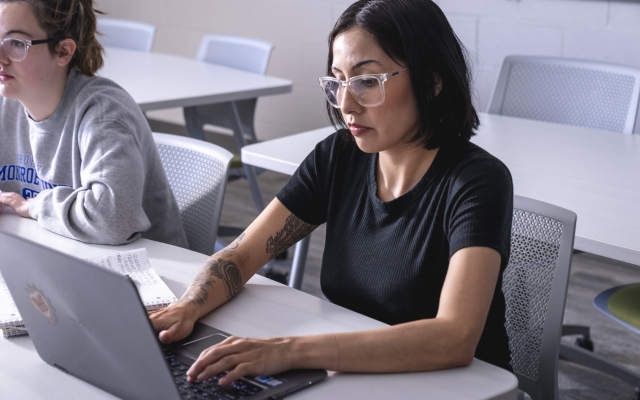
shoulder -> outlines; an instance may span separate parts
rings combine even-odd
[[[510,172],[505,164],[485,150],[471,142],[466,141],[456,145],[449,149],[444,150],[449,151],[452,163],[451,174],[451,178],[460,184],[466,182],[479,180],[484,181],[498,182],[512,187],[512,180]]]
[[[68,88],[73,98],[72,104],[74,108],[85,116],[90,116],[93,121],[104,121],[125,122],[130,119],[139,120],[144,118],[144,116],[131,96],[121,87],[114,82],[106,78],[98,76],[89,77],[73,69],[70,73],[71,87]]]

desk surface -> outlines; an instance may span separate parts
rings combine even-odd
[[[494,115],[482,114],[482,125],[472,141],[503,161],[510,170],[513,177],[515,194],[547,202],[576,212],[578,216],[575,245],[576,249],[622,261],[640,265],[640,135],[631,135]],[[247,146],[242,149],[242,161],[248,164],[282,173],[291,175],[317,142],[335,131],[329,127]]]
[[[228,332],[242,336],[267,337],[353,331],[380,328],[384,324],[260,276],[254,276],[235,299],[202,319],[203,322]],[[292,396],[291,399],[391,399],[400,397],[410,399],[516,399],[516,377],[508,372],[476,359],[469,367],[445,371],[404,374],[331,374],[326,381]],[[114,399],[111,395],[44,363],[37,354],[29,337],[17,337],[9,339],[0,338],[0,353],[3,361],[0,365],[0,398],[25,399],[33,400],[54,398],[75,399]],[[175,294],[179,297],[205,260],[206,255],[143,239],[124,246],[110,246],[88,245],[53,234],[39,227],[36,221],[21,218],[6,208],[0,216],[0,229],[10,231],[57,249],[80,257],[101,256],[135,248],[146,247],[152,265]]]
[[[292,92],[292,82],[288,80],[246,72],[173,55],[158,53],[147,53],[108,47],[105,51],[105,63],[98,75],[111,79],[124,88],[133,98],[143,111],[175,107],[184,107],[246,99],[269,95]]]

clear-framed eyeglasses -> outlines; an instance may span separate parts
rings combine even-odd
[[[31,40],[19,38],[6,38],[1,40],[0,41],[0,48],[6,57],[14,62],[18,62],[22,61],[26,58],[28,50],[31,46],[45,43],[56,42],[61,39]]]
[[[385,101],[385,95],[384,84],[388,79],[392,77],[408,71],[408,67],[398,71],[381,74],[366,74],[353,77],[345,81],[340,80],[334,77],[323,77],[318,79],[323,93],[332,107],[339,108],[345,92],[345,87],[349,90],[357,102],[364,107],[374,107],[379,106]]]

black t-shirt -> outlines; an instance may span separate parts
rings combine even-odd
[[[458,141],[441,147],[426,174],[410,191],[391,201],[383,202],[377,196],[376,166],[377,154],[363,153],[354,142],[347,142],[337,134],[333,134],[318,144],[277,196],[284,206],[300,219],[315,226],[327,222],[327,234],[321,270],[321,286],[324,294],[332,302],[390,325],[436,317],[441,292],[451,256],[460,249],[473,246],[485,246],[496,250],[502,255],[501,270],[486,324],[475,357],[509,370],[510,355],[505,327],[505,303],[502,291],[502,274],[509,258],[513,193],[511,176],[505,165],[482,149],[467,141]]]

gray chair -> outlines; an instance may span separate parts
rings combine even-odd
[[[196,139],[204,140],[204,125],[208,124],[232,130],[236,146],[239,150],[249,142],[257,142],[254,126],[254,117],[257,98],[251,99],[184,108],[184,115],[189,136]],[[197,59],[201,61],[264,75],[266,71],[273,47],[270,43],[253,39],[220,35],[205,35],[201,41]],[[248,179],[251,192],[256,208],[260,213],[264,208],[264,203],[257,182],[255,169],[250,166],[241,164],[239,155],[234,160],[230,174],[231,180],[243,176]]]
[[[507,56],[504,61],[488,109],[489,113],[577,126],[609,130],[624,133],[640,133],[640,114],[638,110],[640,91],[640,70],[628,67],[592,61],[530,56]]]
[[[133,21],[108,18],[99,18],[97,21],[97,28],[99,33],[98,38],[101,44],[106,47],[114,47],[144,52],[150,52],[152,48],[156,31],[156,27],[149,24]]]
[[[489,113],[570,125],[609,130],[622,133],[640,133],[640,69],[592,61],[530,56],[507,56],[504,61],[488,109]],[[640,376],[607,361],[593,352],[594,346],[590,338],[590,328],[586,326],[564,325],[562,331],[562,336],[579,335],[575,346],[560,344],[560,355],[562,359],[590,367],[638,386],[640,382]]]
[[[172,191],[176,200],[190,249],[208,255],[213,254],[217,235],[219,222],[224,198],[230,162],[233,156],[230,152],[216,145],[198,140],[179,136],[157,133],[153,133],[160,157]]]
[[[506,326],[511,354],[511,364],[519,383],[519,389],[527,394],[534,400],[558,400],[558,359],[561,334],[575,232],[576,214],[568,210],[556,206],[520,196],[514,196],[514,203],[510,259],[503,276],[503,288],[506,304]]]

